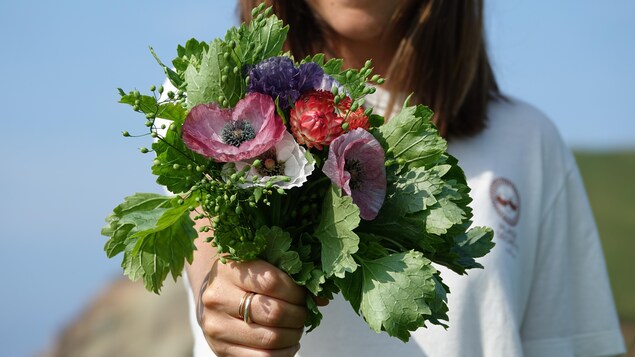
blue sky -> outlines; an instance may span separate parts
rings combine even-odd
[[[176,45],[192,37],[209,40],[222,34],[235,21],[234,1],[93,1],[61,0],[56,2],[23,0],[0,2],[0,67],[3,135],[0,150],[4,159],[0,167],[0,269],[6,276],[0,299],[0,333],[5,353],[11,356],[29,356],[49,345],[58,329],[74,318],[103,285],[121,274],[117,262],[108,260],[102,250],[105,239],[98,234],[105,216],[125,196],[135,192],[160,192],[149,169],[152,157],[138,153],[137,148],[148,145],[148,139],[125,139],[119,134],[123,130],[142,132],[144,119],[117,102],[116,87],[145,89],[163,81],[163,74],[146,48],[151,44],[166,63],[174,56]],[[635,148],[635,71],[632,66],[635,62],[635,1],[624,0],[599,2],[587,0],[535,1],[490,0],[487,4],[491,54],[502,89],[543,109],[554,121],[571,147],[596,149]]]

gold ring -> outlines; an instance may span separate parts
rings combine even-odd
[[[245,301],[244,308],[244,321],[245,323],[249,323],[250,306],[253,298],[256,294],[252,292],[247,297]]]
[[[249,321],[249,309],[254,295],[255,297],[255,293],[251,292],[246,292],[243,296],[241,300],[239,305],[238,312],[239,317],[245,321],[247,324]]]

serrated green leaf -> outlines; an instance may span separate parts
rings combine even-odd
[[[189,216],[189,205],[179,205],[175,203],[176,199],[155,194],[147,193],[140,193],[127,197],[124,202],[116,207],[107,219],[108,224],[101,233],[110,237],[104,248],[108,256],[112,257],[123,252],[122,266],[124,273],[133,281],[143,277],[145,287],[149,290],[158,293],[168,273],[172,274],[175,279],[180,275],[186,260],[192,262],[194,248],[193,241],[197,234],[193,227],[193,223]]]
[[[261,236],[266,242],[266,247],[263,254],[266,261],[276,266],[290,275],[300,272],[302,268],[302,263],[297,252],[290,250],[291,246],[292,240],[288,232],[284,231],[279,227],[275,226],[270,228],[266,226],[261,226],[256,232],[256,236]]]
[[[240,64],[236,63],[232,56],[226,56],[225,53],[230,53],[231,50],[226,43],[216,38],[210,45],[208,49],[203,54],[200,65],[190,63],[184,72],[184,76],[189,107],[193,107],[199,104],[214,102],[223,107],[234,107],[238,101],[245,95],[246,88],[241,71],[234,73],[233,68],[238,67],[240,68]],[[227,100],[226,104],[219,102],[219,98],[223,98]]]
[[[400,113],[398,114],[385,124],[377,128],[374,134],[386,151],[390,147],[395,159],[403,159],[407,168],[412,168],[422,166],[428,166],[434,164],[447,149],[447,142],[439,136],[437,131],[431,121],[433,114],[429,108],[421,105],[415,106],[404,106]]]
[[[359,209],[352,201],[351,197],[341,195],[340,191],[337,187],[333,186],[326,195],[323,205],[320,222],[316,229],[314,236],[318,238],[322,245],[321,256],[322,268],[328,277],[333,275],[342,278],[346,272],[352,272],[357,269],[357,265],[352,255],[358,250],[359,238],[353,231],[360,223],[359,213]]]
[[[206,167],[211,164],[210,160],[190,150],[184,143],[178,132],[171,130],[167,130],[165,136],[152,144],[152,147],[156,154],[158,161],[152,167],[152,173],[157,176],[157,183],[164,186],[171,192],[175,193],[188,192],[195,183],[200,181],[203,177],[204,173],[196,170],[197,166]]]
[[[455,237],[455,244],[452,248],[452,252],[458,256],[457,260],[457,264],[465,269],[461,271],[454,270],[460,274],[464,273],[466,269],[479,268],[484,268],[480,263],[476,262],[475,258],[481,257],[485,255],[493,248],[495,244],[492,240],[494,234],[491,228],[487,227],[473,227],[464,234]]]
[[[411,251],[392,255],[371,261],[362,261],[363,282],[360,309],[362,315],[371,328],[377,332],[384,330],[390,335],[407,342],[410,336],[410,332],[424,326],[425,318],[434,314],[429,304],[439,304],[434,275],[436,271],[431,264],[420,252]]]
[[[283,22],[274,16],[271,16],[260,20],[251,21],[249,25],[242,24],[241,26],[232,28],[228,30],[225,36],[225,42],[229,44],[232,40],[236,45],[232,52],[236,58],[237,62],[243,65],[251,65],[256,64],[268,58],[280,55],[288,32],[288,26],[284,26]]]

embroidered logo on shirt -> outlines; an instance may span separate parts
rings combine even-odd
[[[520,197],[516,188],[512,182],[506,178],[498,177],[492,183],[490,189],[490,197],[496,211],[503,220],[508,224],[514,227],[518,222],[520,214]]]

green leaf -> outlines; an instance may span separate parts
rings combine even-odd
[[[133,281],[142,278],[146,289],[158,293],[169,272],[175,280],[181,274],[185,261],[192,262],[194,249],[193,240],[198,236],[193,227],[193,222],[189,217],[189,203],[181,205],[175,202],[181,198],[171,198],[155,194],[139,193],[125,199],[123,203],[116,207],[107,219],[108,225],[102,229],[102,234],[110,237],[105,247],[107,255],[111,257],[123,252],[122,266],[125,274]]]
[[[494,235],[492,229],[488,227],[473,227],[464,234],[455,237],[456,245],[453,245],[452,252],[458,256],[457,264],[465,269],[456,272],[460,273],[464,273],[466,269],[479,268],[483,268],[482,265],[475,261],[475,258],[481,257],[488,253],[493,248],[495,244],[492,240]]]
[[[426,317],[435,315],[430,304],[445,304],[437,293],[437,282],[434,277],[436,271],[428,260],[419,252],[411,251],[392,255],[371,261],[362,261],[362,270],[363,278],[360,308],[361,314],[372,329],[377,332],[384,330],[391,336],[397,337],[405,342],[409,340],[410,332],[424,326]]]
[[[302,267],[302,263],[300,260],[299,254],[295,251],[290,250],[291,246],[292,240],[288,232],[284,231],[279,227],[275,226],[271,228],[262,225],[256,232],[256,236],[262,237],[266,242],[266,247],[263,254],[265,260],[291,275],[295,274],[301,271]]]
[[[187,111],[181,105],[171,102],[158,102],[158,100],[152,96],[142,95],[136,97],[132,91],[127,94],[122,94],[119,103],[127,104],[133,107],[138,99],[139,103],[139,111],[140,111],[146,114],[153,114],[157,117],[167,119],[175,122],[179,124],[182,124],[186,117]]]
[[[169,191],[175,193],[188,192],[194,184],[200,181],[203,177],[205,171],[197,171],[197,166],[206,167],[214,164],[210,160],[192,151],[185,145],[177,131],[171,129],[166,131],[165,137],[161,138],[151,145],[157,156],[157,160],[152,167],[152,173],[157,176],[157,182],[161,185],[166,186]]]
[[[182,73],[186,70],[189,65],[193,65],[196,69],[199,67],[204,54],[209,48],[208,44],[204,42],[200,42],[192,37],[191,39],[187,41],[185,46],[178,45],[177,50],[177,57],[171,62],[178,73]]]
[[[232,54],[241,65],[251,65],[256,64],[268,58],[280,55],[289,29],[289,26],[284,26],[283,22],[273,15],[268,17],[259,19],[252,20],[249,25],[243,24],[239,27],[228,30],[225,36],[225,43],[229,43],[233,40],[236,45],[232,52]]]
[[[208,50],[203,52],[203,56],[200,65],[190,63],[184,72],[184,76],[188,100],[188,105],[192,107],[200,104],[214,102],[223,107],[234,107],[238,101],[244,96],[246,89],[245,83],[241,75],[242,68],[234,59],[231,55],[227,55],[231,50],[227,44],[219,39],[215,39],[209,46]],[[232,70],[236,67],[240,68],[236,73]],[[224,98],[227,102],[219,101]]]
[[[391,149],[395,159],[403,159],[407,168],[412,168],[422,166],[428,166],[435,163],[447,149],[447,142],[439,136],[437,131],[431,121],[433,114],[430,109],[421,105],[407,107],[405,103],[402,111],[385,124],[377,128],[374,133],[376,137],[381,143],[385,150]]]
[[[357,268],[357,264],[351,255],[358,251],[359,238],[353,231],[358,225],[360,221],[359,214],[359,209],[352,201],[351,197],[347,196],[342,196],[338,188],[332,185],[332,188],[326,195],[323,206],[320,222],[316,229],[314,236],[318,238],[322,246],[321,257],[322,267],[328,278],[333,275],[342,278],[346,272],[354,272]]]

